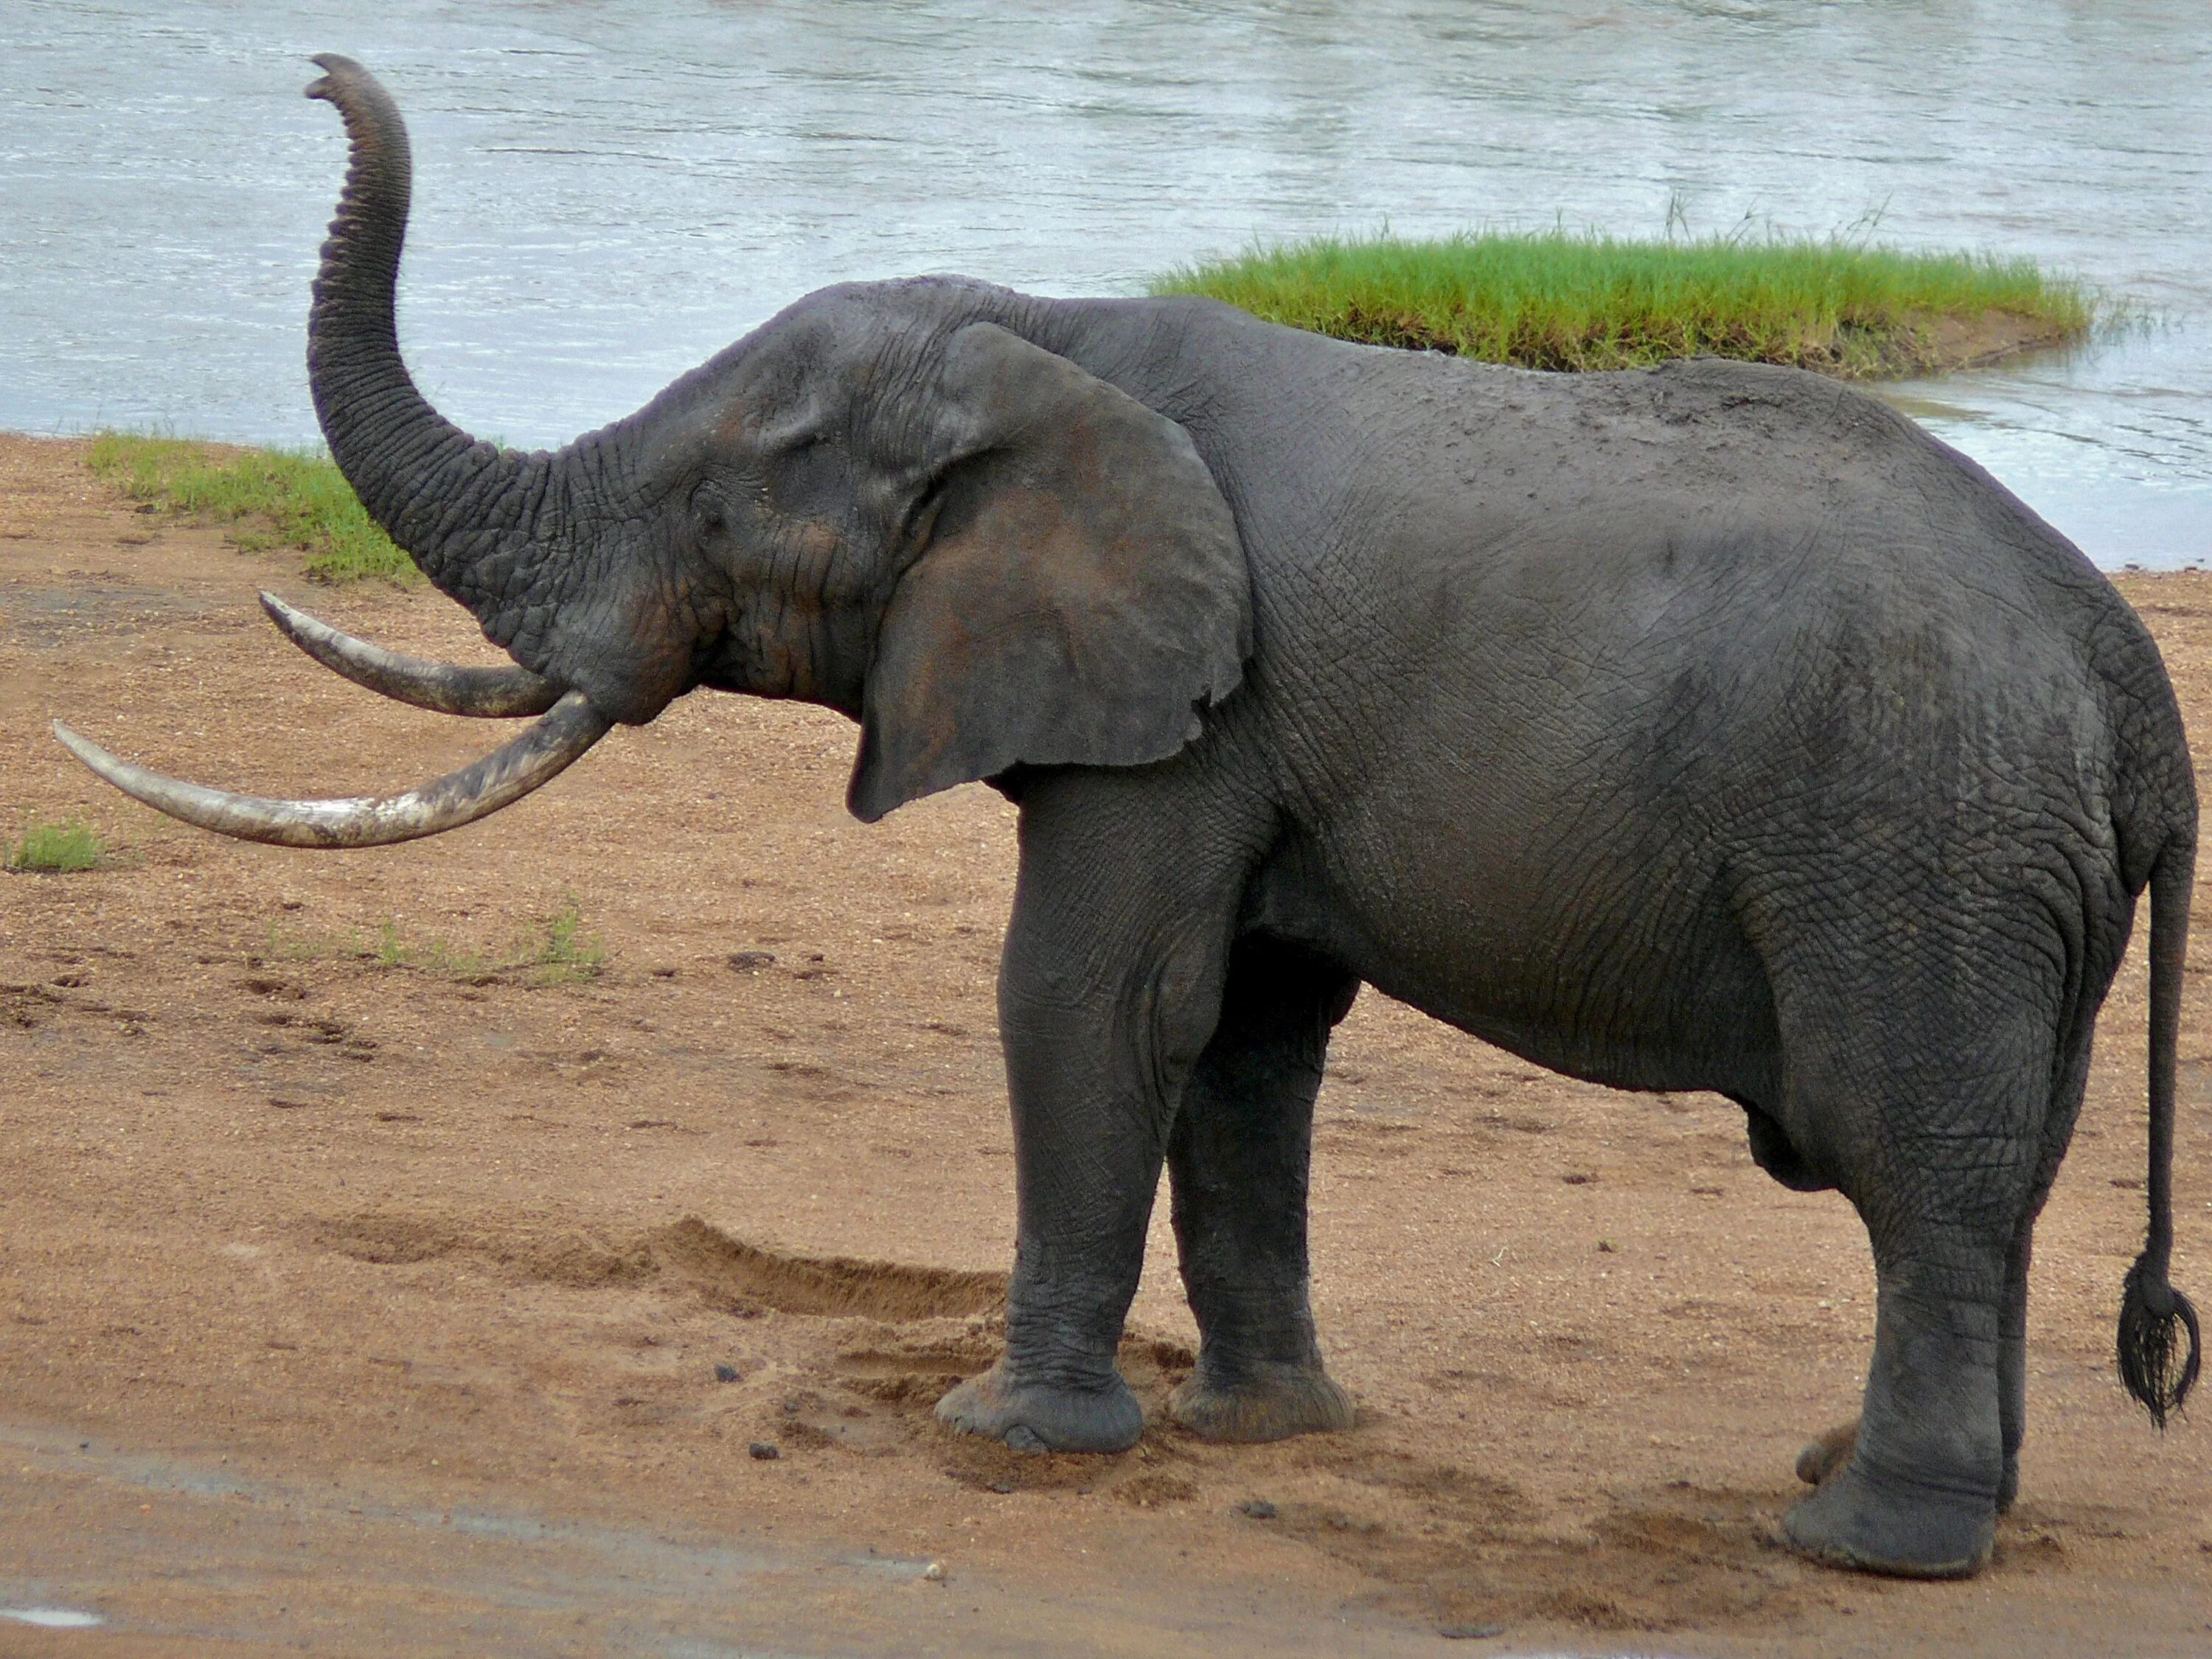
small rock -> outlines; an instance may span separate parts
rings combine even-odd
[[[940,1560],[932,1560],[924,1570],[921,1576],[926,1581],[940,1583],[945,1581],[948,1576],[945,1564]]]
[[[1596,1246],[1598,1252],[1609,1254],[1615,1253],[1617,1248],[1610,1239],[1600,1239]]]
[[[780,1447],[775,1443],[757,1441],[749,1443],[749,1455],[756,1461],[775,1461],[781,1457]]]
[[[724,1363],[717,1363],[712,1370],[715,1382],[722,1383],[732,1383],[740,1380],[740,1373],[735,1366]]]
[[[731,953],[727,958],[728,966],[736,972],[756,973],[775,965],[776,958],[773,953],[758,951],[747,951]]]
[[[1267,1500],[1256,1498],[1245,1501],[1238,1505],[1238,1511],[1248,1517],[1256,1520],[1271,1520],[1278,1517],[1279,1512],[1277,1505]]]
[[[802,1408],[802,1404],[798,1399],[787,1399],[782,1404],[782,1410],[787,1415],[796,1415]]]
[[[1491,1638],[1504,1634],[1507,1626],[1502,1623],[1455,1624],[1439,1626],[1437,1634],[1445,1639],[1455,1640]]]

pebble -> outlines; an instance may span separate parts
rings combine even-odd
[[[1237,1506],[1239,1512],[1249,1518],[1259,1520],[1271,1520],[1278,1517],[1279,1512],[1278,1507],[1267,1499],[1249,1499]]]
[[[732,1383],[740,1380],[740,1373],[735,1366],[724,1363],[718,1363],[714,1367],[713,1373],[715,1382],[722,1383]]]
[[[944,1583],[948,1576],[945,1564],[940,1560],[933,1560],[924,1570],[921,1577],[927,1581],[933,1583]]]
[[[754,1441],[749,1443],[749,1453],[751,1458],[759,1461],[775,1461],[781,1457],[780,1447],[773,1442]]]
[[[1439,1627],[1437,1634],[1446,1639],[1456,1640],[1469,1639],[1486,1639],[1504,1634],[1507,1627],[1504,1623],[1489,1623],[1481,1625],[1466,1624],[1446,1625]]]

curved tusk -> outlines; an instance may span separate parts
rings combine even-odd
[[[273,623],[299,647],[328,668],[355,683],[403,702],[442,713],[476,717],[520,717],[543,714],[554,706],[562,693],[556,684],[520,666],[483,668],[456,666],[393,653],[332,628],[264,591],[258,599]]]
[[[580,692],[569,692],[528,731],[465,769],[397,796],[314,800],[265,799],[234,794],[167,777],[122,761],[56,721],[55,737],[92,770],[132,798],[188,823],[239,839],[304,848],[358,848],[386,845],[441,833],[487,816],[550,781],[605,734],[613,723]]]

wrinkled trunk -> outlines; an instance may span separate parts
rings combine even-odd
[[[321,256],[310,317],[307,366],[316,410],[334,459],[372,516],[440,589],[469,607],[496,644],[514,645],[526,594],[548,550],[538,533],[546,521],[558,522],[573,453],[518,454],[475,439],[443,418],[417,390],[399,353],[394,319],[395,284],[410,201],[411,163],[408,138],[398,107],[374,78],[349,59],[331,53],[315,59],[326,73],[307,92],[334,104],[344,119],[350,150],[347,180]]]

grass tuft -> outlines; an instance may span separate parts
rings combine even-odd
[[[1464,234],[1439,240],[1332,237],[1265,248],[1176,270],[1153,283],[1152,293],[1208,295],[1274,321],[1360,343],[1444,351],[1484,361],[1547,370],[1606,370],[1647,366],[1668,358],[1709,355],[1796,367],[1850,379],[1941,372],[2027,347],[2081,339],[2098,319],[2099,301],[2081,283],[2046,274],[2031,260],[1978,254],[1908,252],[1837,240],[1715,237],[1650,241],[1562,231]]]
[[[105,432],[94,437],[87,461],[95,476],[118,485],[132,500],[177,514],[236,524],[231,539],[249,553],[289,547],[306,553],[305,572],[311,579],[337,583],[375,576],[407,583],[420,580],[411,562],[369,518],[341,472],[328,459],[305,452],[230,447],[176,439]]]
[[[528,966],[547,982],[566,982],[596,977],[604,963],[605,951],[599,936],[582,933],[580,906],[571,896],[556,913],[542,920],[542,935]]]
[[[109,850],[99,834],[80,820],[72,818],[64,822],[33,823],[7,853],[6,867],[15,872],[61,874],[81,872],[100,868],[110,860]]]
[[[370,939],[356,933],[348,938],[288,936],[272,923],[265,954],[276,959],[306,960],[349,957],[385,969],[422,972],[477,985],[509,981],[541,988],[572,985],[595,979],[604,968],[605,951],[599,935],[585,933],[580,902],[571,895],[550,914],[537,919],[503,951],[482,951],[456,945],[441,937],[410,938],[396,919],[386,919]]]

